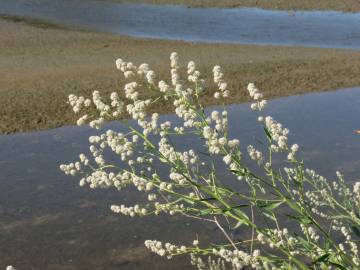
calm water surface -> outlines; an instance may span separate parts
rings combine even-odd
[[[0,136],[0,185],[0,267],[9,264],[15,264],[21,269],[188,269],[187,260],[176,260],[172,266],[166,261],[146,252],[143,246],[144,239],[170,239],[174,242],[185,243],[196,237],[196,231],[204,241],[214,241],[215,228],[177,217],[131,219],[123,216],[116,216],[109,211],[109,204],[114,203],[131,204],[137,195],[131,191],[121,193],[109,190],[100,190],[92,191],[78,187],[76,179],[62,175],[58,169],[60,163],[76,159],[78,153],[88,151],[87,137],[94,132],[88,128],[65,127],[48,131]],[[301,154],[305,161],[323,175],[333,178],[336,170],[342,170],[349,179],[358,179],[360,175],[360,135],[354,134],[354,129],[360,128],[360,88],[354,88],[325,93],[304,95],[272,100],[267,112],[291,129],[291,141],[301,144]],[[255,144],[257,139],[263,139],[261,127],[256,124],[257,115],[249,110],[248,104],[228,106],[230,118],[231,135],[240,138],[244,148],[249,142]],[[175,143],[190,146],[197,143],[191,137],[184,141],[175,141]],[[107,127],[118,130],[123,128],[119,125],[111,122]],[[168,115],[161,118],[177,121],[176,117]],[[241,238],[241,230],[236,234]]]
[[[189,8],[182,6],[165,5],[161,6],[140,4],[124,4],[108,3],[86,0],[0,0],[0,14],[10,14],[43,19],[74,26],[78,26],[113,33],[138,37],[169,39],[192,41],[220,42],[255,44],[290,45],[342,48],[360,49],[360,13],[322,12],[294,12],[265,10],[254,8],[221,9],[213,8]]]

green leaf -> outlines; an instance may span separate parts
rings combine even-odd
[[[270,213],[263,212],[263,216],[264,215],[268,218],[275,222],[276,222],[276,220],[273,215],[269,214]]]
[[[330,256],[330,254],[328,253],[325,254],[319,257],[314,261],[311,263],[314,264],[321,262],[325,262],[328,261],[328,260]]]
[[[245,208],[250,206],[247,204],[239,204],[241,205],[232,206],[231,208],[233,209],[240,208]]]
[[[356,236],[360,237],[360,231],[358,227],[354,226],[351,227],[352,231],[356,234]]]
[[[237,229],[238,228],[242,225],[246,223],[242,221],[240,221],[238,222],[237,223],[233,228],[233,229]]]
[[[297,180],[297,179],[292,177],[291,179],[291,183],[292,181],[297,187],[301,187],[301,182]]]
[[[196,203],[192,200],[187,198],[182,198],[182,200],[192,205],[193,205]]]
[[[302,224],[307,225],[309,225],[313,223],[308,217],[304,216],[296,216],[288,214],[286,215],[291,219],[295,220]]]
[[[349,270],[347,268],[337,263],[332,262],[330,261],[329,263],[334,266],[342,270]]]
[[[301,212],[301,208],[295,203],[291,202],[289,199],[285,199],[290,208],[291,208],[296,211],[299,212]]]
[[[274,202],[265,202],[265,203],[263,202],[259,204],[258,202],[258,206],[261,208],[269,211],[275,209],[280,206],[280,205],[284,203],[284,201],[276,201]]]
[[[312,250],[312,247],[310,243],[302,237],[301,236],[297,236],[296,239],[300,242],[302,246],[306,248],[308,250]]]
[[[209,198],[205,198],[198,200],[201,201],[209,201],[218,200],[215,198],[211,197]]]
[[[237,215],[239,215],[242,220],[244,220],[244,223],[247,224],[248,224],[248,220],[249,220],[248,216],[238,208],[235,208],[234,211]]]
[[[272,139],[272,137],[268,129],[264,127],[264,130],[267,136],[271,141]]]
[[[199,211],[201,212],[197,215],[204,216],[205,216],[210,214],[214,211],[211,209],[204,209]]]

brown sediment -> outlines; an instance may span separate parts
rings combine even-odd
[[[67,96],[71,93],[90,96],[93,90],[100,90],[104,96],[114,91],[123,92],[123,80],[121,75],[115,68],[114,60],[119,57],[137,64],[147,61],[157,73],[159,77],[169,79],[169,56],[172,51],[177,51],[184,66],[190,60],[194,60],[206,80],[212,81],[212,66],[219,64],[223,67],[226,79],[233,94],[228,103],[237,103],[247,101],[246,85],[250,82],[255,82],[268,98],[335,89],[360,85],[360,51],[332,49],[215,44],[139,39],[106,34],[51,28],[41,28],[18,23],[0,20],[0,134],[45,129],[76,123],[76,118],[67,103]],[[215,101],[212,97],[214,89],[210,89],[203,98],[205,105],[214,105]],[[171,105],[164,103],[156,108],[163,113],[171,112]]]
[[[220,0],[222,1],[216,0],[100,0],[103,1],[107,1],[125,3],[135,3],[160,4],[185,5],[189,7],[203,8],[208,7],[230,8],[249,7],[255,7],[267,9],[280,10],[331,10],[347,12],[360,12],[360,2],[356,0],[308,0]]]

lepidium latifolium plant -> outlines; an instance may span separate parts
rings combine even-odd
[[[77,125],[89,124],[93,129],[100,129],[103,123],[110,121],[120,121],[127,131],[106,130],[103,134],[89,137],[91,155],[80,154],[78,161],[59,167],[67,175],[79,176],[79,185],[93,188],[114,188],[121,192],[127,188],[135,188],[145,194],[146,200],[134,205],[110,205],[112,212],[133,217],[164,214],[183,216],[211,223],[219,228],[216,233],[221,234],[222,243],[202,244],[201,238],[189,243],[165,243],[155,240],[145,240],[145,246],[154,253],[170,259],[176,256],[189,255],[192,264],[199,269],[341,269],[360,269],[360,262],[358,246],[360,234],[360,182],[348,186],[340,172],[336,172],[335,181],[329,181],[304,165],[304,161],[298,157],[299,146],[288,142],[289,130],[264,112],[267,101],[252,82],[247,87],[252,102],[251,109],[257,111],[254,122],[263,127],[265,143],[243,146],[238,139],[229,136],[228,113],[224,105],[231,94],[220,66],[213,67],[213,81],[205,83],[192,60],[183,70],[179,65],[178,54],[174,52],[170,57],[170,80],[160,80],[147,64],[135,65],[120,59],[116,59],[116,67],[124,76],[127,82],[124,86],[123,93],[113,92],[107,104],[96,90],[91,99],[80,96],[70,95],[69,102],[74,112],[79,115]],[[158,113],[148,113],[149,109],[164,101],[172,104],[180,123],[175,125],[169,121],[161,121]],[[180,150],[171,142],[172,137],[192,136],[198,138],[196,145]],[[208,112],[201,103],[202,96],[211,92],[221,109]],[[119,163],[108,162],[104,155],[110,151],[118,156]],[[221,160],[221,171],[228,171],[229,177],[219,177],[219,167],[212,164],[214,160]],[[234,240],[234,232],[241,230],[244,240]],[[153,92],[152,98],[142,99],[140,92]],[[187,78],[180,78],[180,74],[186,74]]]

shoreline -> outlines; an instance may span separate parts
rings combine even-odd
[[[315,1],[311,0],[225,0],[221,1],[213,0],[97,0],[103,2],[126,3],[135,3],[161,5],[181,5],[190,8],[259,8],[272,10],[295,11],[329,11],[352,12],[350,13],[360,12],[360,2],[353,0],[344,1],[332,0],[319,0]]]
[[[48,129],[76,123],[76,118],[66,102],[69,93],[90,96],[93,90],[99,90],[106,97],[115,90],[122,93],[124,80],[115,67],[114,60],[120,57],[137,65],[146,61],[160,78],[169,79],[169,56],[172,51],[178,51],[180,58],[180,62],[185,66],[189,60],[194,60],[206,80],[210,81],[212,77],[212,66],[219,64],[223,67],[225,77],[232,92],[232,98],[227,102],[231,104],[249,101],[245,85],[254,81],[267,98],[271,98],[352,87],[360,85],[360,51],[331,49],[222,44],[196,43],[177,41],[140,39],[109,34],[65,29],[54,27],[40,27],[23,22],[12,22],[0,19],[0,57],[2,64],[0,68],[0,113],[2,117],[0,124],[0,134],[5,134]],[[216,105],[216,101],[212,98],[213,88],[209,88],[209,94],[204,96],[203,102],[205,106]],[[167,104],[161,104],[161,113],[168,113],[172,108]]]

